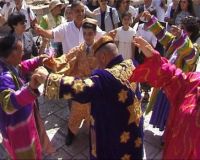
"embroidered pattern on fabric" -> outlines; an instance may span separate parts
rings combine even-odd
[[[142,117],[142,111],[140,105],[140,101],[136,98],[135,97],[133,104],[132,103],[129,107],[128,105],[128,110],[130,114],[129,119],[129,120],[128,124],[131,125],[129,124],[134,123],[138,126],[139,126],[141,115]]]
[[[44,91],[44,95],[49,99],[59,99],[60,86],[61,78],[62,80],[62,75],[54,74],[50,74],[46,82],[45,90]]]
[[[129,89],[133,89],[132,88],[130,84],[129,79],[132,74],[132,73],[135,68],[133,65],[132,61],[133,60],[130,59],[126,60],[121,63],[114,66],[113,68],[109,69],[104,69],[110,73],[118,80],[124,85],[126,85]]]

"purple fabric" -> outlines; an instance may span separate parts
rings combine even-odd
[[[156,101],[153,107],[153,111],[150,121],[150,125],[151,123],[154,127],[159,128],[160,131],[163,131],[165,128],[166,123],[169,111],[169,106],[170,108],[169,102],[166,96],[162,90],[160,90],[157,97]]]
[[[14,93],[13,92],[14,96],[12,98],[14,99],[15,98],[17,103],[19,104],[17,105],[25,106],[34,102],[34,100],[38,97],[34,95],[33,95],[27,87],[22,88],[21,90],[19,90]]]
[[[3,137],[8,138],[7,136],[6,129],[9,126],[14,126],[19,123],[25,121],[30,115],[32,111],[32,104],[36,97],[31,94],[29,90],[25,87],[21,89],[17,89],[22,85],[18,86],[15,84],[17,84],[14,80],[11,74],[11,71],[9,71],[6,65],[2,62],[0,62],[0,92],[7,90],[11,90],[5,98],[6,99],[7,97],[7,104],[4,105],[9,105],[14,108],[17,109],[15,113],[9,114],[2,109],[2,102],[0,105],[0,129],[3,136]],[[15,77],[15,75],[13,75],[17,80],[18,78],[18,83],[20,83],[19,77]],[[23,81],[20,82],[23,83]]]
[[[12,104],[14,108],[19,109],[20,109],[25,106],[32,104],[37,97],[30,92],[28,88],[27,90],[27,87],[26,87],[22,88],[22,89],[15,92],[11,93],[10,98]],[[24,98],[25,97],[27,98]]]
[[[145,26],[148,28],[152,25],[157,22],[157,19],[154,15],[149,21],[150,22],[145,23]]]

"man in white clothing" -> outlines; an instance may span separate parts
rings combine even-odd
[[[85,16],[85,11],[84,4],[80,1],[76,1],[71,4],[71,8],[74,20],[70,22],[66,22],[51,30],[45,30],[40,27],[37,25],[36,24],[35,29],[36,33],[42,36],[50,39],[54,39],[55,42],[62,42],[63,52],[64,53],[68,53],[70,49],[71,49],[76,46],[77,46],[81,43],[84,42],[82,27],[82,22]],[[96,39],[97,39],[102,35],[105,33],[103,32],[98,28],[97,30],[97,34]]]

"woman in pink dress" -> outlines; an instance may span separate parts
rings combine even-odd
[[[38,160],[42,159],[42,149],[49,153],[52,149],[51,146],[39,114],[35,101],[40,94],[39,94],[38,88],[39,84],[35,76],[32,76],[29,83],[25,83],[22,77],[28,72],[32,72],[40,65],[41,65],[45,57],[45,56],[36,57],[32,59],[21,62],[22,57],[23,55],[22,42],[16,39],[12,34],[8,36],[0,39],[0,131],[2,135],[3,139],[3,144],[8,153],[10,158],[15,160],[18,159],[33,159]]]
[[[146,57],[144,64],[139,65],[133,72],[132,76],[130,81],[143,82],[147,82],[154,87],[161,87],[165,92],[169,101],[171,106],[165,132],[165,143],[164,148],[163,159],[199,159],[200,153],[200,73],[195,72],[183,73],[181,69],[177,69],[176,66],[169,63],[167,59],[160,56],[158,52],[153,49],[149,43],[140,37],[136,37],[134,40],[134,44],[142,50]]]

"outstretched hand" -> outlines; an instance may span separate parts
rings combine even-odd
[[[153,56],[154,50],[154,49],[146,40],[139,36],[140,37],[134,37],[133,42],[135,45],[136,46],[140,49],[141,49],[144,55],[148,58],[152,56]]]
[[[37,24],[36,23],[33,27],[34,30],[37,35],[41,35],[42,36],[43,31],[42,33],[43,29]]]

